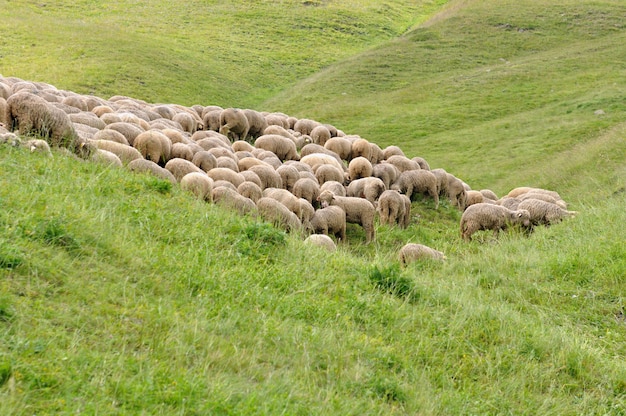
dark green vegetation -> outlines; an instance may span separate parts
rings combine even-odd
[[[436,212],[428,202],[414,202],[414,223],[407,231],[378,226],[376,243],[363,247],[361,229],[349,227],[349,244],[332,255],[303,246],[300,239],[196,200],[159,180],[83,162],[56,153],[53,159],[2,146],[0,153],[0,414],[440,414],[617,415],[626,413],[626,322],[624,315],[626,268],[626,141],[625,5],[620,1],[564,1],[550,2],[451,2],[425,24],[398,36],[422,18],[408,2],[340,6],[329,2],[250,2],[245,13],[221,3],[191,2],[170,6],[164,2],[112,2],[107,12],[99,2],[60,2],[55,8],[36,2],[0,1],[0,16],[6,29],[0,48],[0,73],[102,96],[122,94],[153,101],[250,106],[324,121],[383,145],[395,144],[460,177],[476,189],[491,188],[500,195],[516,186],[531,185],[557,189],[579,216],[526,237],[516,233],[478,235],[472,243],[461,242],[458,229],[459,213],[444,203]],[[446,263],[426,262],[400,269],[394,256],[406,241],[425,243],[447,253]],[[226,58],[227,46],[209,60],[199,47],[213,31],[255,58]],[[347,12],[360,15],[359,21],[346,19],[352,29],[309,31],[303,40],[295,22],[339,24]],[[284,33],[264,29],[270,50],[252,48],[250,42],[273,18]],[[317,45],[328,56],[322,61],[287,53],[283,41],[304,55]],[[200,24],[207,19],[225,24],[221,27]],[[289,3],[292,13],[277,13]]]

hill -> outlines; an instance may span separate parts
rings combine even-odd
[[[110,11],[96,9],[86,0],[54,8],[31,2],[0,2],[0,13],[13,41],[35,42],[30,51],[1,44],[0,73],[49,82],[62,88],[101,95],[125,94],[152,101],[254,106],[327,122],[383,145],[393,144],[465,179],[473,188],[491,188],[501,195],[515,186],[529,184],[558,190],[579,214],[576,218],[530,234],[484,235],[469,244],[459,239],[459,212],[444,202],[438,211],[426,202],[414,203],[415,220],[406,231],[377,225],[377,242],[364,246],[359,228],[350,228],[348,244],[332,255],[305,246],[300,239],[268,225],[195,200],[176,187],[154,178],[80,161],[56,151],[51,158],[0,145],[0,414],[523,414],[623,414],[626,408],[624,280],[626,273],[626,163],[623,56],[625,7],[618,1],[561,1],[549,4],[527,0],[519,2],[464,1],[427,4],[441,12],[420,26],[410,2],[363,3],[362,8],[326,2],[292,2],[295,10],[329,20],[340,6],[380,29],[334,41],[339,51],[317,68],[295,60],[292,68],[253,70],[246,66],[187,65],[200,55],[190,34],[214,7],[229,10],[226,4],[186,2],[176,14],[163,3],[162,13],[139,3],[110,3]],[[398,248],[407,241],[426,243],[447,253],[447,262],[420,262],[402,270],[395,259]],[[223,26],[257,28],[287,2],[257,2],[245,12],[246,25]],[[110,21],[109,42],[100,43],[88,29]],[[67,40],[90,46],[83,58],[78,48],[61,49]],[[35,31],[36,22],[57,22],[60,30]],[[169,16],[183,16],[195,25],[167,25]],[[194,82],[212,71],[224,83]],[[285,35],[267,31],[262,34],[277,42]],[[248,51],[247,33],[237,41]],[[328,34],[320,29],[310,43]],[[58,54],[77,53],[65,62]],[[382,6],[397,14],[381,15]]]

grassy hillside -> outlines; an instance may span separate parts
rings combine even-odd
[[[72,0],[50,3],[21,0],[0,0],[0,19],[3,23],[3,41],[0,47],[0,74],[51,83],[59,88],[102,96],[126,95],[154,102],[172,102],[191,106],[198,103],[252,108],[265,98],[341,59],[397,36],[421,21],[445,1],[317,1],[188,1],[184,2],[156,1],[149,2]]]
[[[0,1],[0,16],[23,47],[0,45],[0,72],[103,96],[125,94],[152,101],[253,106],[325,121],[381,144],[398,144],[410,155],[422,155],[435,167],[442,166],[477,188],[490,187],[500,194],[515,186],[532,184],[559,190],[579,216],[526,237],[518,233],[481,234],[471,244],[459,240],[459,212],[444,202],[438,211],[428,202],[413,203],[413,224],[405,231],[378,225],[376,242],[364,247],[359,227],[349,227],[349,242],[333,255],[304,246],[299,236],[284,234],[270,226],[195,200],[176,187],[155,179],[70,158],[56,151],[52,159],[17,148],[0,147],[0,414],[196,414],[437,415],[466,414],[617,415],[626,413],[626,330],[624,288],[626,273],[626,139],[623,5],[617,1],[559,1],[557,6],[529,0],[520,2],[452,2],[425,24],[390,42],[382,43],[418,23],[420,11],[439,7],[443,2],[429,2],[417,9],[408,2],[253,2],[242,12],[223,3],[195,2],[157,8],[137,3],[109,3],[110,12],[86,2],[61,3],[53,8],[42,3]],[[208,18],[231,23],[219,36],[236,38],[239,50],[256,50],[255,62],[273,62],[279,55],[284,66],[258,67],[222,57],[192,66],[187,58],[201,56],[190,28],[208,33],[218,27],[198,24]],[[291,21],[275,9],[282,4],[315,17],[319,25],[353,12],[361,18],[344,20],[360,35],[343,37],[343,31],[318,31],[304,38],[260,29],[271,15],[281,22]],[[424,243],[445,251],[448,261],[414,264],[402,270],[396,260],[397,250],[407,241]],[[313,68],[302,56],[284,55],[284,41],[303,54],[329,50],[325,63]],[[251,49],[248,40],[262,33],[276,49]],[[243,26],[230,20],[243,13],[248,20]],[[93,32],[95,21],[111,29]],[[207,73],[219,78],[221,89],[211,82]],[[46,29],[45,22],[56,22],[59,30]],[[121,59],[133,49],[134,60]],[[329,35],[332,43],[316,45]],[[110,35],[110,43],[94,41]]]

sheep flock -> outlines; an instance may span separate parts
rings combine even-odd
[[[529,231],[540,225],[550,225],[574,214],[556,191],[530,187],[517,187],[501,198],[489,189],[474,190],[465,182],[442,168],[432,169],[424,158],[407,156],[399,146],[382,147],[358,135],[347,134],[332,125],[279,113],[207,105],[152,104],[126,96],[113,96],[108,99],[61,90],[50,84],[0,76],[0,144],[28,147],[31,151],[51,154],[51,146],[83,159],[154,175],[192,193],[208,203],[223,205],[273,224],[288,232],[297,233],[313,244],[331,250],[346,241],[346,223],[358,224],[364,229],[366,244],[375,239],[375,222],[405,228],[414,220],[411,215],[411,205],[429,197],[436,210],[442,197],[461,212],[460,236],[467,241],[479,230],[491,230],[495,233],[515,224]],[[409,243],[398,253],[401,264],[423,258],[444,259],[443,253],[414,243]]]

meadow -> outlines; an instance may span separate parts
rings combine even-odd
[[[53,158],[0,145],[0,414],[200,415],[215,414],[470,415],[474,414],[615,415],[626,414],[625,282],[626,278],[626,50],[626,6],[620,1],[408,1],[150,2],[41,2],[0,0],[0,18],[5,29],[0,49],[0,74],[54,84],[59,88],[106,97],[119,94],[156,102],[234,106],[316,119],[385,146],[393,144],[465,180],[474,189],[491,188],[500,196],[517,186],[539,186],[558,191],[579,216],[528,235],[482,233],[469,243],[461,240],[458,226],[461,213],[444,201],[436,211],[430,201],[414,202],[412,225],[405,230],[378,224],[376,242],[365,246],[361,228],[349,226],[347,243],[331,254],[304,245],[300,237],[197,200],[169,183],[128,171],[80,161],[55,151]],[[446,262],[425,261],[401,269],[395,256],[405,242],[421,242],[446,252]]]

